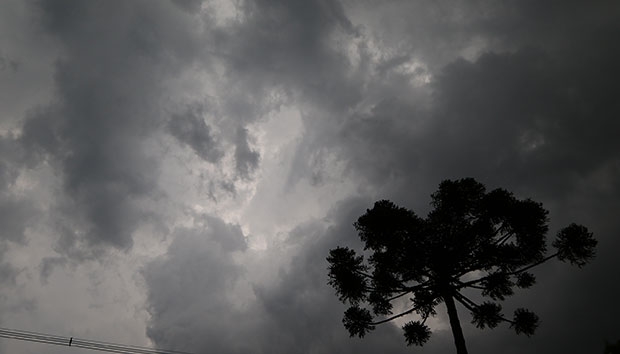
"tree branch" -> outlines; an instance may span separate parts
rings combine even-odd
[[[461,281],[457,279],[456,281],[458,282],[459,286],[459,288],[468,287],[481,290],[485,290],[486,288],[482,286],[476,285],[475,284],[467,285]]]
[[[406,291],[404,292],[403,292],[397,295],[387,299],[387,301],[392,301],[408,294],[412,292],[410,291]]]
[[[408,290],[406,291],[412,292],[421,289],[430,285],[431,285],[431,280],[429,279],[421,283],[419,283],[416,285],[415,286],[403,287],[403,290]]]
[[[510,272],[502,273],[508,275],[515,275],[524,272],[545,262],[553,258],[558,256],[558,252],[553,254],[533,263],[520,269]],[[461,287],[474,287],[471,285],[479,283],[489,278],[491,274],[468,282],[461,283]]]
[[[354,270],[355,272],[356,273],[370,279],[373,279],[373,276],[369,274],[358,270]]]
[[[374,322],[368,323],[372,325],[377,325],[391,321],[395,319],[409,314],[420,308],[418,307],[414,307],[410,309],[403,312],[380,321]]]
[[[503,244],[513,236],[516,235],[512,232],[510,232],[497,239],[496,241],[494,244],[494,245],[499,246]]]
[[[558,256],[559,252],[557,252],[536,262],[519,270],[508,273],[508,275],[513,275],[518,274],[525,271],[530,269],[547,261],[553,258]]]
[[[458,292],[455,292],[455,297],[459,303],[460,303],[469,310],[473,312],[479,305],[478,305],[474,302],[465,296]],[[515,322],[507,318],[502,315],[498,315],[499,318],[504,321],[509,323],[514,324]],[[467,302],[468,304],[465,303]]]
[[[473,308],[479,306],[463,295],[458,292],[455,292],[455,294],[454,298],[465,307],[469,310],[472,311],[476,310]]]
[[[400,292],[400,291],[409,293],[430,286],[430,284],[431,286],[430,279],[420,283],[419,283],[413,286],[408,286],[402,285],[398,287],[391,288],[387,288],[385,292],[395,293],[396,292]],[[402,294],[397,297],[404,296],[404,294],[403,294]],[[379,290],[374,290],[377,291]]]

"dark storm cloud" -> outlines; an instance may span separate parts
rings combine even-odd
[[[192,36],[184,22],[186,18],[166,2],[121,2],[39,1],[32,5],[44,29],[60,46],[63,52],[55,67],[55,101],[30,115],[24,125],[21,141],[30,153],[50,161],[60,169],[63,179],[64,194],[68,203],[63,206],[66,211],[67,228],[76,230],[92,244],[105,244],[120,248],[126,248],[132,245],[132,235],[144,214],[135,204],[156,190],[158,163],[144,148],[143,143],[160,123],[159,100],[165,80],[176,72],[179,56],[192,58]]]
[[[53,272],[56,267],[61,266],[65,266],[67,263],[67,259],[63,257],[45,257],[41,262],[39,266],[40,270],[39,271],[39,275],[41,282],[46,283],[48,278]]]
[[[240,82],[246,92],[252,93],[251,98],[262,97],[270,94],[272,89],[278,89],[288,94],[321,97],[324,103],[331,99],[337,100],[346,95],[348,90],[353,88],[353,84],[342,80],[336,79],[347,71],[347,61],[334,44],[333,36],[340,34],[347,36],[355,35],[354,28],[346,16],[340,2],[319,0],[305,1],[260,1],[241,1],[242,20],[218,35],[218,42],[226,56],[228,74],[234,82]]]
[[[19,63],[15,60],[2,56],[2,54],[0,51],[0,72],[4,71],[13,72],[13,73],[17,71],[19,66]]]
[[[172,0],[173,3],[181,8],[186,11],[191,12],[189,13],[195,12],[199,10],[202,4],[202,0]]]
[[[10,132],[5,136],[0,136],[0,190],[3,194],[8,192],[10,187],[15,183],[17,178],[19,175],[19,168],[22,152],[15,143],[15,138]]]
[[[0,193],[0,225],[2,225],[0,232],[0,280],[5,284],[15,285],[15,277],[19,274],[19,269],[15,268],[10,262],[6,262],[5,258],[9,245],[16,243],[24,245],[25,239],[25,234],[26,228],[30,225],[33,218],[37,216],[37,211],[32,202],[12,195],[3,189]]]
[[[0,136],[0,224],[2,227],[0,230],[0,256],[6,251],[4,242],[9,241],[15,243],[25,243],[25,229],[30,225],[32,220],[37,217],[38,211],[36,206],[33,201],[19,193],[12,190],[18,181],[23,154],[11,133],[8,133],[4,136]],[[3,266],[3,274],[6,274],[6,270],[11,267],[8,264]]]
[[[607,37],[597,37],[600,33],[591,33],[592,39],[581,34],[582,42],[575,41],[562,50],[548,51],[543,48],[528,47],[509,53],[487,53],[473,63],[460,59],[448,65],[434,78],[432,107],[426,111],[408,103],[405,97],[380,101],[370,114],[352,118],[340,133],[349,161],[375,184],[386,184],[388,176],[401,176],[404,185],[396,184],[397,189],[405,189],[410,177],[415,175],[423,190],[430,190],[438,180],[468,175],[478,176],[490,183],[535,191],[542,197],[560,198],[581,178],[614,162],[619,147],[613,133],[620,129],[616,120],[620,107],[611,94],[614,84],[611,78],[617,75],[620,49],[612,39],[614,31],[607,31]]]
[[[175,238],[165,255],[147,265],[143,271],[148,289],[148,307],[151,318],[147,333],[159,346],[191,351],[214,351],[220,353],[247,352],[252,348],[252,341],[242,339],[247,333],[245,325],[256,320],[249,316],[245,317],[235,306],[242,306],[233,299],[235,291],[239,291],[239,284],[244,272],[243,267],[232,258],[235,252],[246,250],[245,238],[239,226],[228,224],[218,218],[209,216],[197,217],[199,222],[194,228],[180,228],[175,231]]]
[[[193,109],[181,115],[174,115],[168,124],[168,129],[173,136],[183,143],[186,144],[202,159],[209,162],[215,162],[219,161],[223,154],[211,133],[211,128],[205,122],[201,115],[200,110]]]
[[[470,35],[493,39],[486,52],[475,60],[453,59],[459,52],[451,50],[453,60],[433,73],[432,95],[429,101],[421,91],[401,85],[409,76],[391,71],[412,54],[405,52],[378,64],[375,74],[368,72],[366,89],[358,92],[373,100],[367,113],[338,114],[356,106],[341,98],[341,108],[308,117],[305,123],[314,130],[304,136],[306,153],[298,158],[303,161],[314,151],[327,145],[342,150],[342,157],[374,185],[385,185],[396,180],[408,181],[415,174],[417,180],[427,180],[421,187],[428,191],[442,178],[472,174],[491,178],[489,182],[505,184],[519,181],[540,193],[552,193],[554,197],[561,196],[563,186],[612,161],[618,148],[612,133],[619,130],[616,117],[619,108],[613,96],[619,49],[615,36],[617,25],[608,12],[618,11],[617,6],[569,4],[565,6],[536,6],[530,2],[501,6],[482,1],[458,10],[445,10],[458,12],[459,21],[453,19],[456,25],[468,24],[477,30]],[[429,25],[428,37],[446,42],[441,33],[434,33],[435,27]],[[499,26],[505,18],[508,23],[523,21],[521,27]],[[546,17],[535,11],[547,13],[556,27],[544,24]],[[347,81],[349,77],[335,76],[331,81]],[[426,9],[431,17],[436,15],[432,6]],[[389,81],[401,91],[390,91],[390,85]],[[529,19],[527,12],[535,12]],[[537,27],[541,33],[531,31]]]
[[[36,211],[34,207],[30,202],[14,197],[4,197],[0,202],[0,223],[2,226],[0,233],[0,239],[9,240],[15,242],[22,242],[24,237],[24,233],[29,221],[32,219]]]
[[[26,229],[33,224],[33,220],[40,216],[36,205],[30,198],[23,196],[20,192],[15,192],[11,189],[16,185],[20,173],[19,169],[21,165],[22,152],[15,143],[15,139],[10,132],[0,138],[0,248],[0,281],[7,285],[7,289],[11,285],[15,285],[15,278],[21,273],[19,269],[9,262],[4,259],[11,244],[17,244],[24,245],[26,242]]]
[[[329,37],[333,31],[341,30],[348,32],[353,30],[351,24],[345,15],[342,6],[339,2],[319,0],[305,1],[274,1],[260,0],[243,2],[241,8],[245,19],[237,28],[233,28],[235,37],[226,44],[235,56],[233,58],[232,69],[255,72],[261,70],[266,73],[279,76],[290,76],[315,77],[309,84],[324,84],[325,67],[335,59],[329,49]],[[240,60],[245,58],[253,60],[250,61]]]
[[[244,128],[238,128],[237,135],[235,153],[236,167],[238,174],[242,177],[247,179],[251,177],[251,173],[258,167],[260,154],[251,148],[248,143],[248,131]]]

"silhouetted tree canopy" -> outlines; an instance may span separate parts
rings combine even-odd
[[[518,308],[510,318],[502,313],[501,301],[514,294],[514,288],[530,288],[537,280],[530,269],[553,258],[582,267],[594,257],[597,242],[585,226],[572,224],[559,231],[552,245],[556,250],[547,256],[548,213],[541,204],[529,199],[516,199],[512,193],[498,188],[487,193],[485,186],[471,178],[448,180],[442,182],[436,192],[431,195],[433,209],[426,218],[421,218],[412,211],[385,200],[378,201],[355,222],[354,226],[364,244],[364,255],[348,247],[338,247],[329,251],[329,284],[334,287],[340,300],[352,306],[345,311],[343,322],[350,335],[362,337],[378,325],[406,315],[416,314],[418,319],[407,323],[402,327],[407,345],[423,345],[430,337],[431,332],[425,321],[436,314],[435,307],[443,301],[446,305],[458,353],[467,353],[455,303],[459,303],[472,314],[472,323],[479,328],[493,328],[506,321],[518,334],[532,335],[539,324],[538,315],[526,309]],[[476,303],[462,293],[464,289],[477,289],[487,301]],[[393,314],[393,302],[405,297],[410,299],[409,309]]]

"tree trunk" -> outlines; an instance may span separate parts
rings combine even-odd
[[[457,350],[457,354],[467,354],[467,350],[463,333],[461,328],[460,323],[458,316],[457,311],[453,297],[449,295],[444,296],[444,301],[446,305],[455,344]]]

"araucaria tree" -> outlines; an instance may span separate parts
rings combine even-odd
[[[540,322],[538,316],[525,308],[518,308],[512,317],[505,316],[499,302],[512,295],[515,287],[528,289],[536,280],[530,269],[554,258],[582,267],[594,257],[597,242],[585,226],[572,224],[559,231],[552,245],[555,250],[547,256],[546,234],[548,230],[548,213],[540,204],[529,199],[519,200],[503,188],[487,192],[484,185],[470,178],[455,181],[445,180],[432,196],[432,210],[425,219],[387,200],[379,201],[353,224],[366,248],[359,256],[352,248],[340,247],[331,250],[327,259],[329,263],[329,284],[334,287],[341,301],[352,305],[344,314],[343,322],[350,335],[362,337],[378,325],[406,315],[417,315],[416,319],[402,326],[407,345],[422,345],[429,339],[431,332],[425,321],[436,314],[435,306],[445,303],[458,354],[466,354],[467,350],[457,311],[457,303],[471,313],[473,324],[479,328],[493,328],[506,321],[519,334],[532,335]],[[406,310],[394,314],[393,307],[395,301],[408,304]],[[486,301],[470,299],[472,291],[464,292],[467,288],[479,292]]]

